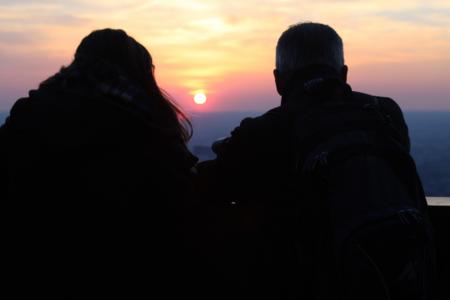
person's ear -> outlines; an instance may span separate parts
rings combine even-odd
[[[278,94],[281,96],[283,96],[283,94],[286,88],[286,83],[284,77],[280,72],[279,70],[275,69],[274,69],[273,73],[277,90]]]
[[[340,73],[341,79],[346,83],[347,83],[348,71],[348,67],[349,66],[345,65],[341,67]]]

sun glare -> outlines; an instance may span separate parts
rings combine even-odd
[[[204,93],[200,92],[199,92],[195,94],[194,98],[194,102],[199,105],[205,104],[207,99],[206,95]]]

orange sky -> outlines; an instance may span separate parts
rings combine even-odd
[[[187,111],[238,110],[264,110],[278,104],[279,98],[276,94],[272,78],[275,45],[280,33],[293,23],[304,21],[315,21],[328,24],[335,28],[344,40],[346,61],[350,68],[349,80],[354,89],[396,99],[404,109],[450,110],[450,1],[382,0],[345,0],[341,1],[323,0],[310,1],[288,0],[247,0],[243,1],[179,0],[142,1],[138,0],[83,0],[67,1],[25,0],[0,0],[0,110],[8,110],[17,98],[26,95],[27,91],[71,61],[75,48],[82,38],[92,30],[106,27],[123,28],[148,48],[155,60],[157,80]],[[209,98],[204,106],[194,104],[192,95],[198,90],[204,90]]]

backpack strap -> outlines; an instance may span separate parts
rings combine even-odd
[[[397,124],[391,114],[396,114],[396,112],[391,110],[396,106],[399,109],[393,100],[388,100],[390,101],[384,104],[390,103],[392,109],[388,109],[383,103],[381,97],[372,96],[368,96],[369,103],[367,104],[366,108],[374,111],[378,114],[384,125],[393,137],[403,145],[404,145],[409,153],[410,149],[410,143],[407,131],[407,127],[403,120],[403,117],[401,111],[397,112],[397,120]]]
[[[399,151],[408,151],[402,146],[400,133],[390,121],[389,116],[384,115],[377,105],[378,101],[374,98],[372,102],[368,103],[358,103],[330,104],[312,109],[299,116],[293,123],[293,143],[295,158],[294,173],[301,172],[306,161],[312,152],[316,152],[324,142],[330,141],[339,136],[357,132],[364,133],[375,133],[371,135],[383,137],[390,140],[389,144],[395,144],[395,148],[399,148]],[[359,139],[348,141],[347,145],[353,145],[362,143],[368,139],[364,136]],[[349,149],[351,153],[361,151],[361,148],[357,149]],[[331,147],[336,148],[336,146]]]

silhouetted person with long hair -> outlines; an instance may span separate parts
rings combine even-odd
[[[7,244],[14,254],[11,258],[20,285],[16,290],[36,297],[109,298],[135,299],[139,296],[149,296],[164,293],[160,300],[176,293],[183,276],[183,209],[191,191],[191,170],[197,159],[189,153],[186,145],[191,135],[191,127],[187,118],[155,81],[153,58],[144,47],[122,30],[105,29],[93,32],[84,38],[77,48],[73,62],[45,81],[27,97],[17,100],[1,130],[1,146],[6,155],[2,157],[7,176],[7,202],[11,205],[9,229],[13,239]]]

